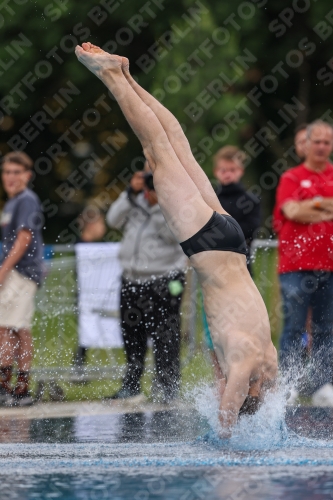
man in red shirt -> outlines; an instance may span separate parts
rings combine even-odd
[[[292,376],[292,368],[296,366],[301,347],[301,336],[305,327],[308,309],[312,307],[312,356],[315,373],[311,380],[312,384],[313,401],[315,405],[333,406],[333,338],[332,334],[333,316],[333,167],[328,160],[333,148],[333,128],[328,124],[319,120],[307,126],[306,158],[304,163],[285,172],[282,176],[277,190],[276,203],[274,211],[275,227],[279,226],[278,233],[279,274],[283,306],[284,326],[280,342],[280,360],[282,369],[287,371]]]

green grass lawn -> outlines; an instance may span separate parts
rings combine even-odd
[[[282,320],[280,302],[279,286],[277,270],[277,249],[258,249],[256,255],[253,265],[254,280],[263,298],[268,311],[270,322],[273,341],[276,347],[277,347],[282,325]]]
[[[69,367],[73,366],[74,353],[77,346],[76,288],[75,269],[75,263],[73,257],[66,260],[61,256],[57,256],[41,290],[37,299],[38,306],[33,327],[34,347],[34,368],[49,367]],[[184,335],[181,352],[182,368],[182,388],[183,392],[199,383],[212,380],[212,371],[203,338],[203,330],[201,316],[201,301],[197,299],[197,326],[194,343],[189,347],[187,331],[188,327],[185,320],[183,327]],[[276,250],[257,250],[253,267],[255,280],[268,309],[272,328],[273,342],[277,343],[281,322],[279,312],[279,301],[278,284],[276,270]],[[79,384],[59,382],[64,391],[65,399],[69,401],[88,400],[95,400],[111,394],[121,386],[121,380],[110,380],[106,379]],[[88,353],[87,366],[116,366],[124,365],[125,359],[122,349],[105,350],[101,349],[89,349]],[[149,397],[153,369],[152,353],[149,349],[147,357],[147,367],[142,380],[143,392]]]

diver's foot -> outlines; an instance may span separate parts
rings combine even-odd
[[[79,61],[83,64],[95,75],[102,80],[106,73],[112,72],[116,71],[121,72],[122,64],[122,57],[116,55],[110,54],[106,52],[100,48],[90,43],[83,43],[82,47],[78,44],[75,49],[75,53]]]
[[[123,72],[126,77],[128,77],[130,76],[129,65],[129,59],[125,57],[122,57],[122,66],[121,64],[122,70]]]

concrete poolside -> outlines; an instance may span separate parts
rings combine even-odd
[[[168,405],[164,404],[155,404],[144,400],[140,402],[132,401],[113,401],[65,402],[57,402],[37,403],[29,407],[0,407],[0,419],[7,418],[16,419],[14,418],[34,419],[53,418],[111,414],[128,413],[152,412],[170,410],[177,408],[180,409],[188,409],[189,405],[181,401],[178,401]]]

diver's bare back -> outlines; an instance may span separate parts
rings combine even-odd
[[[254,383],[260,379],[264,388],[273,384],[277,373],[277,359],[276,350],[272,344],[268,314],[265,305],[259,292],[247,270],[245,257],[234,252],[208,251],[190,256],[191,263],[196,271],[203,291],[205,310],[217,357],[223,374],[227,381],[231,368],[248,364],[251,373],[250,378]]]

